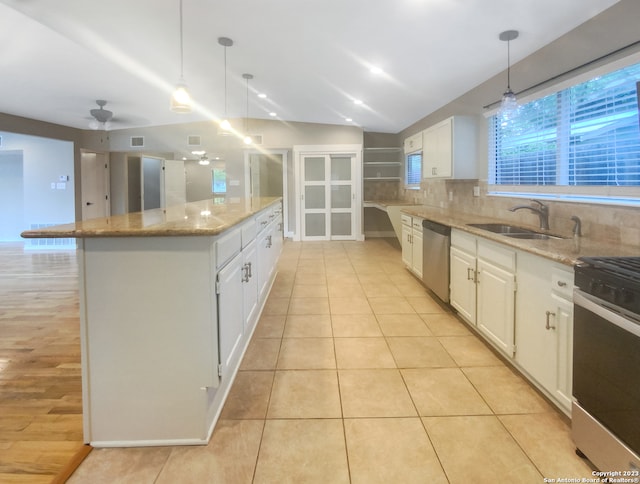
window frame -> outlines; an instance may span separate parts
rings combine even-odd
[[[492,117],[498,113],[498,108],[485,112],[487,120],[487,138],[488,142],[487,157],[487,175],[488,179],[487,192],[488,196],[501,196],[531,198],[531,197],[570,202],[617,205],[640,206],[640,186],[585,185],[510,185],[492,184],[492,164],[495,160],[494,148],[490,134],[491,130]],[[575,75],[567,76],[560,81],[542,87],[537,91],[519,99],[519,104],[523,105],[556,93],[606,74],[640,63],[640,51],[625,57],[603,63],[595,68],[583,69]],[[640,105],[640,91],[637,98]]]
[[[423,153],[421,149],[415,151],[404,153],[404,183],[406,189],[420,189],[420,184],[423,178]],[[419,160],[418,181],[416,182],[410,183],[409,179],[410,157],[414,156],[420,156]]]

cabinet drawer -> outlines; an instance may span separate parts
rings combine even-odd
[[[401,214],[401,223],[406,225],[411,226],[412,224],[412,217],[408,215],[404,214]]]
[[[255,218],[252,218],[244,223],[241,228],[242,248],[245,248],[250,242],[256,238],[257,229],[255,228],[257,227]]]
[[[476,254],[476,237],[466,232],[461,231],[457,230],[452,230],[451,235],[451,245],[467,252],[474,255]]]
[[[242,240],[242,230],[238,227],[222,234],[215,242],[216,266],[218,269],[227,263],[234,255],[240,252]]]
[[[507,247],[490,242],[483,239],[478,239],[478,257],[483,259],[493,264],[501,267],[509,271],[514,272],[516,267],[515,260],[516,262],[516,254],[514,250]]]
[[[257,231],[260,232],[266,228],[270,220],[269,217],[271,213],[271,210],[267,209],[259,213],[256,217]]]
[[[572,299],[574,284],[574,276],[573,271],[560,267],[553,267],[551,277],[552,291],[570,300]]]
[[[414,217],[412,220],[412,225],[413,229],[421,231],[423,227],[422,228],[423,219]]]

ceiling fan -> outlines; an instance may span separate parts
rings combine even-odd
[[[91,115],[94,119],[90,121],[89,126],[90,128],[95,130],[100,129],[106,130],[110,129],[111,125],[111,121],[113,116],[113,112],[103,108],[107,104],[107,100],[96,100],[96,104],[100,107],[97,109],[91,109],[90,112]]]

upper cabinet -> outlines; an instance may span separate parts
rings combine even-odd
[[[446,178],[473,179],[477,178],[476,141],[476,122],[473,117],[461,116],[453,116],[427,129],[422,132],[423,170],[423,178]],[[408,138],[405,142],[405,152],[407,142]]]
[[[423,147],[423,131],[413,135],[409,137],[404,140],[404,150],[405,154],[408,153],[412,153],[417,151],[421,151]]]

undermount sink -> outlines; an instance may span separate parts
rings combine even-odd
[[[539,232],[507,224],[495,223],[480,223],[476,224],[467,224],[468,226],[484,230],[514,238],[521,239],[535,239],[539,240],[562,239],[562,237],[554,235]]]
[[[545,240],[554,239],[558,240],[563,238],[562,237],[548,234],[538,233],[532,232],[530,233],[505,233],[504,235],[512,238],[523,239],[532,239]]]
[[[531,230],[511,225],[498,223],[479,223],[477,224],[467,224],[468,226],[485,230],[495,233],[508,235],[511,234],[538,234]]]

